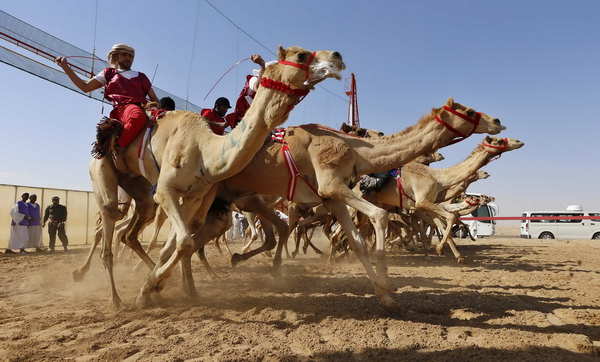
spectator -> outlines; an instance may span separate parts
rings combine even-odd
[[[28,232],[28,223],[30,219],[28,208],[26,202],[29,198],[29,193],[23,193],[21,196],[21,201],[16,202],[12,208],[10,214],[12,219],[11,224],[10,238],[9,239],[8,247],[4,252],[8,254],[12,254],[16,253],[11,249],[19,249],[21,254],[26,254],[25,248],[28,242],[29,237]]]
[[[49,240],[49,247],[51,253],[55,251],[55,245],[57,232],[65,252],[68,252],[68,239],[65,230],[65,223],[67,219],[67,208],[59,203],[60,199],[57,195],[52,198],[52,204],[46,208],[42,225],[44,228],[48,219],[50,222],[48,226]]]
[[[28,241],[27,248],[35,248],[37,252],[41,252],[45,250],[42,240],[41,212],[41,206],[36,203],[37,199],[37,194],[31,194],[29,198],[29,202],[27,203],[30,219],[28,225]]]

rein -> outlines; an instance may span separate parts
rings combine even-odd
[[[481,112],[476,112],[475,118],[471,118],[447,106],[443,106],[443,109],[471,123],[474,125],[473,129],[467,134],[463,134],[442,120],[437,115],[433,117],[438,121],[438,122],[457,135],[458,137],[446,145],[451,145],[461,141],[467,138],[473,134],[478,126],[481,118]]]

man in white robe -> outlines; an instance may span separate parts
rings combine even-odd
[[[18,249],[22,255],[28,252],[24,251],[29,239],[28,224],[30,218],[28,208],[26,202],[29,198],[29,194],[24,192],[21,196],[22,200],[15,203],[10,213],[12,219],[10,235],[8,247],[5,251],[6,254],[15,253],[12,249]]]

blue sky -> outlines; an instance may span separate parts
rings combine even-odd
[[[311,50],[323,49],[340,51],[347,65],[344,77],[356,74],[361,125],[388,133],[397,132],[413,124],[433,107],[440,107],[449,98],[499,118],[508,129],[500,135],[522,140],[526,147],[507,154],[483,168],[492,176],[471,186],[470,190],[495,196],[502,216],[516,216],[525,210],[562,210],[572,203],[600,211],[598,144],[600,121],[596,108],[600,94],[600,22],[600,2],[593,0],[557,1],[510,0],[330,1],[229,1],[211,0],[212,4],[242,29],[238,29],[205,1],[99,1],[96,21],[96,1],[23,1],[3,2],[2,10],[52,35],[90,52],[95,47],[102,58],[114,43],[125,42],[137,48],[134,68],[154,77],[155,86],[209,108],[216,97],[225,96],[234,101],[253,63],[245,62],[228,74],[206,100],[202,100],[219,77],[236,62],[254,53],[261,53],[266,60],[273,59],[278,45],[298,45]],[[0,62],[1,131],[0,136],[0,183],[91,190],[87,166],[97,121],[101,119],[102,104]],[[348,117],[344,83],[329,79],[309,95],[292,113],[286,126],[316,122],[337,128]],[[477,136],[439,151],[447,158],[433,167],[449,167],[465,159],[483,136]],[[0,45],[13,49],[8,42]],[[104,106],[105,115],[111,106]]]

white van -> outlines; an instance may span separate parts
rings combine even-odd
[[[522,214],[523,217],[558,217],[565,216],[570,218],[549,220],[529,220],[525,219],[521,221],[520,232],[521,238],[548,239],[600,239],[600,212],[593,212],[583,211],[581,207],[574,205],[568,207],[566,211],[527,211]],[[572,218],[580,216],[598,216],[597,219],[583,219]]]
[[[477,237],[489,237],[495,234],[496,220],[471,220],[464,223],[469,226],[469,230],[473,230],[476,228]],[[497,205],[493,203],[489,203],[478,208],[471,213],[470,216],[475,217],[496,217],[499,213],[499,209]],[[462,238],[466,238],[467,234],[465,230],[459,229],[456,225],[453,229],[453,235]],[[480,194],[469,193],[468,195],[475,195],[480,196]]]

